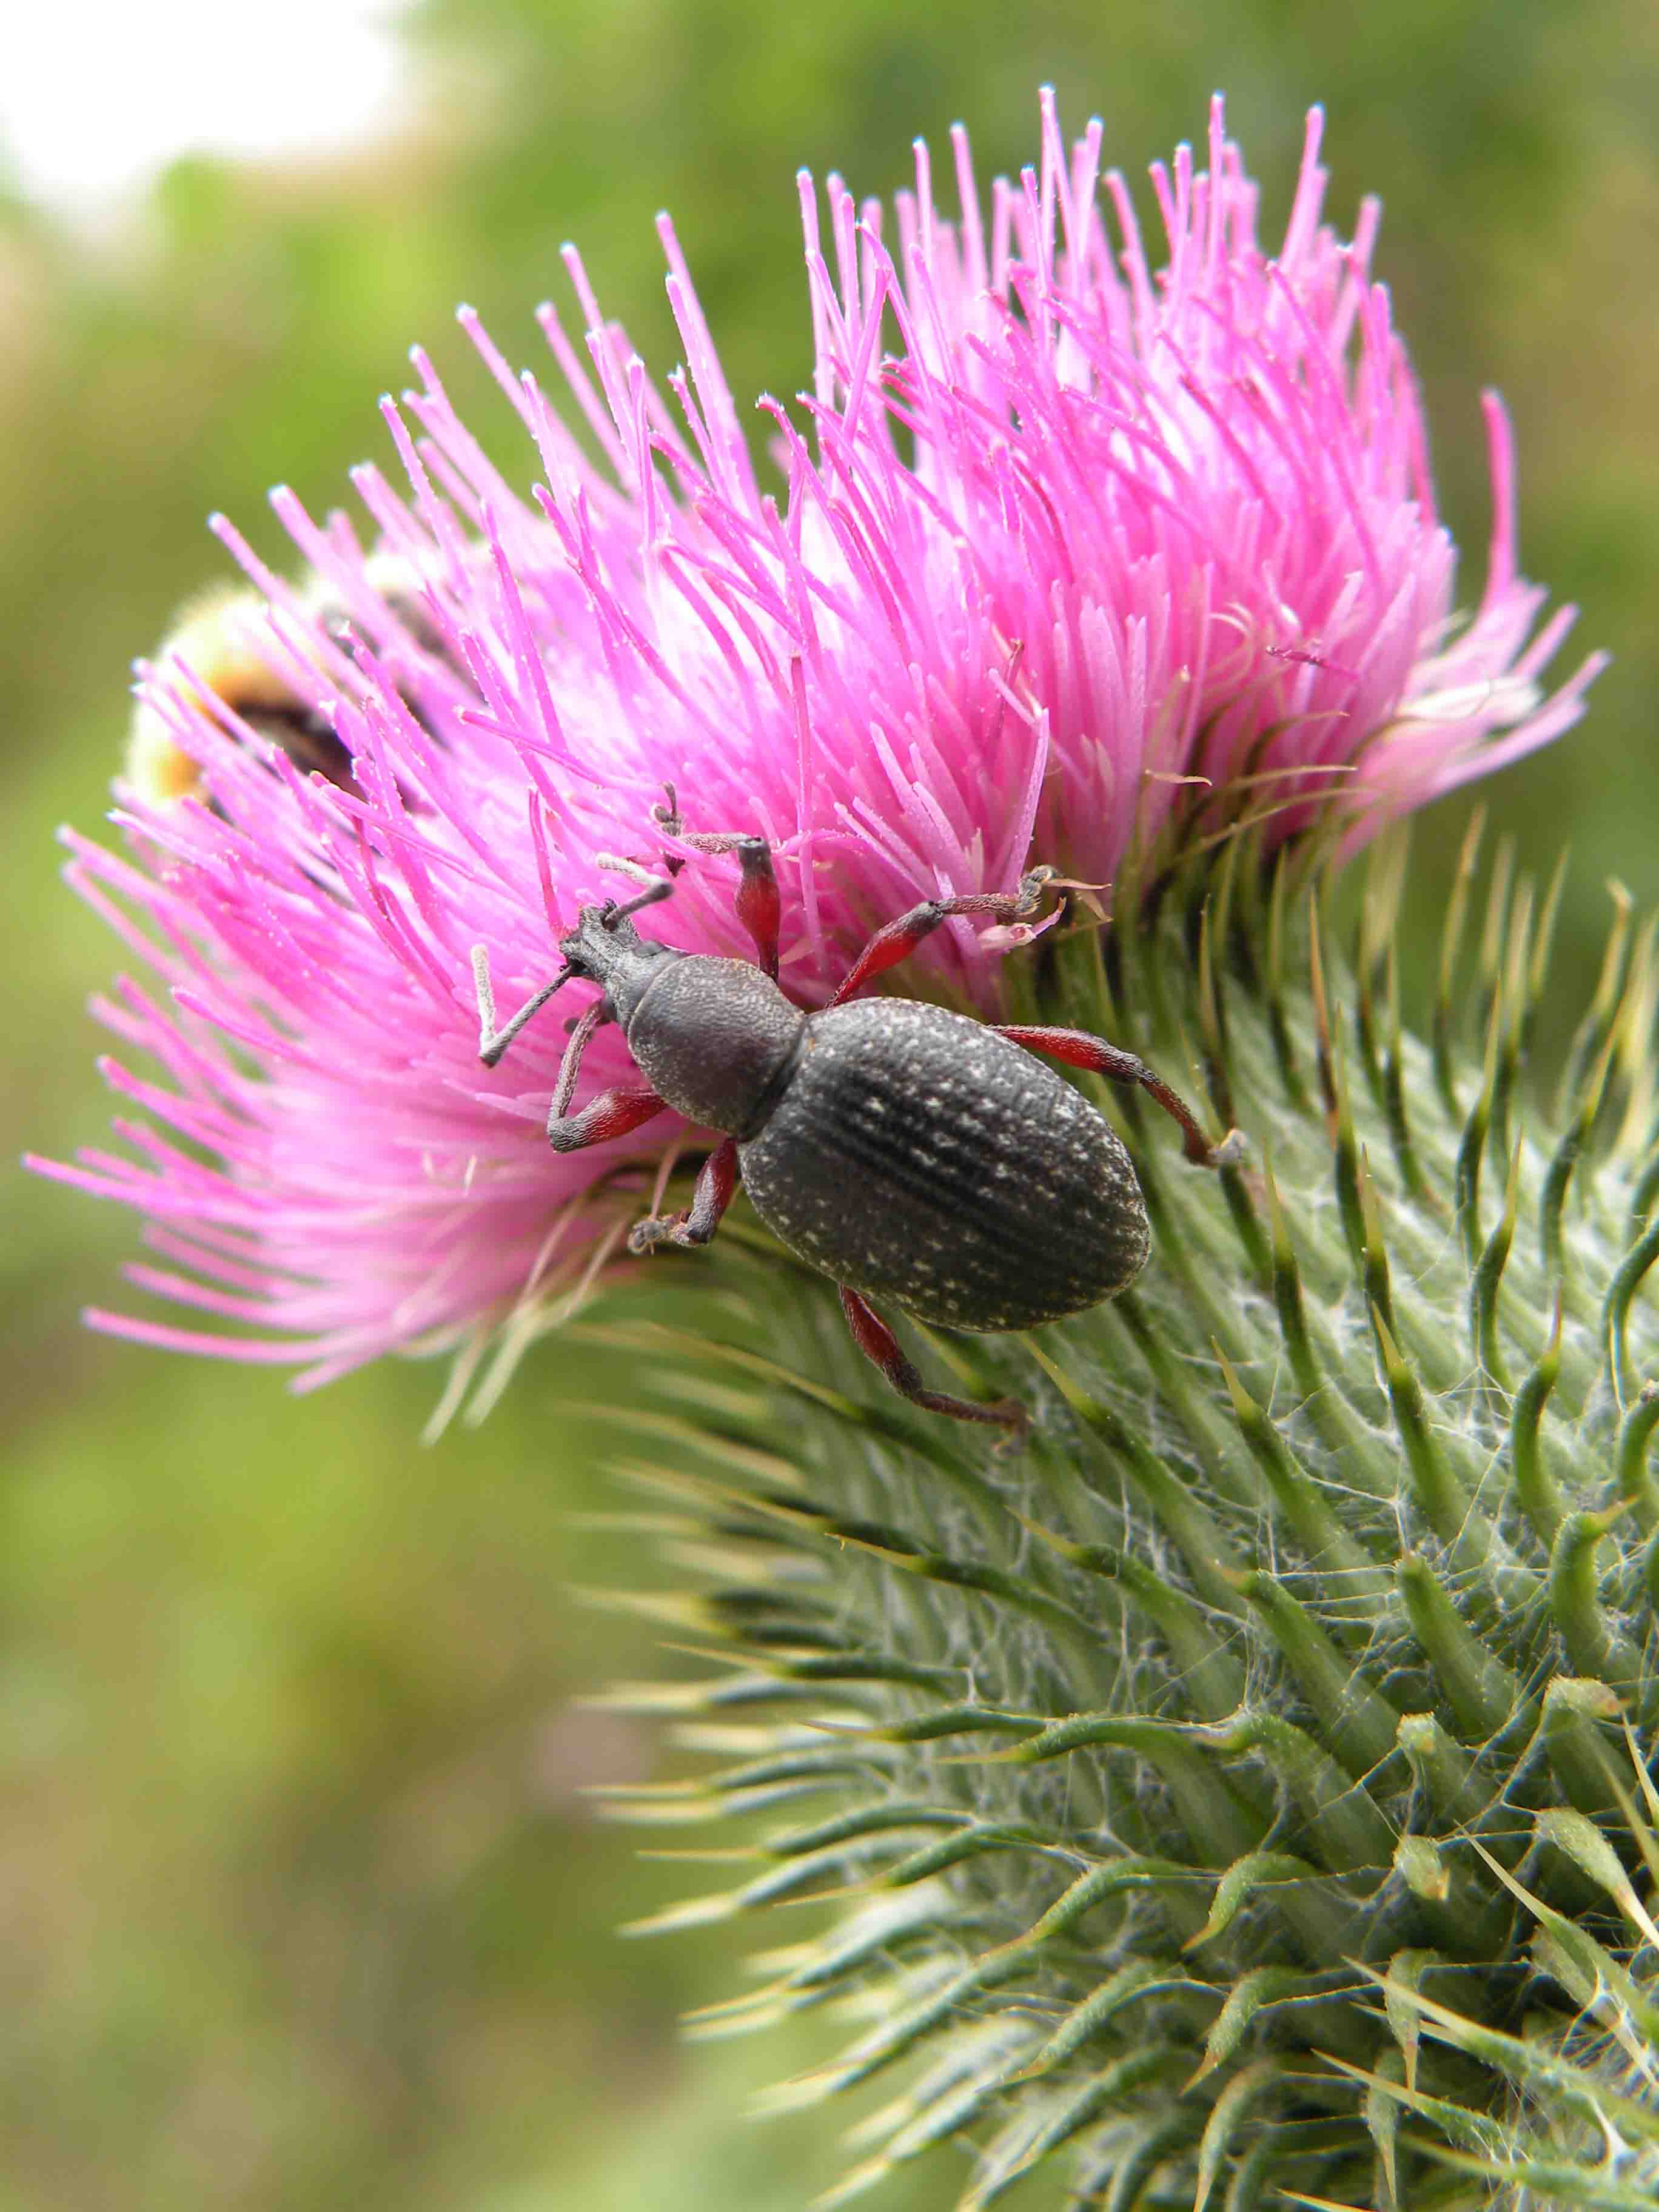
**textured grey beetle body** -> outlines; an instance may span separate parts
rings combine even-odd
[[[836,1280],[945,1327],[981,1333],[1020,1329],[1081,1310],[1124,1288],[1145,1265],[1150,1244],[1146,1208],[1129,1157],[1103,1116],[1066,1081],[1032,1055],[970,1018],[915,1000],[872,998],[809,1015],[796,1066],[759,1134],[738,1146],[744,1185],[757,1212],[786,1246]]]
[[[1146,1262],[1150,1243],[1146,1208],[1128,1156],[1104,1117],[1053,1069],[973,1018],[915,1000],[872,998],[805,1015],[751,963],[674,955],[656,958],[623,1019],[629,1048],[642,1074],[676,1111],[737,1138],[743,1183],[763,1220],[797,1255],[854,1291],[893,1301],[922,1319],[965,1331],[1019,1329],[1085,1309],[1127,1285]]]
[[[760,1217],[790,1250],[836,1281],[854,1342],[899,1394],[924,1410],[1024,1435],[1030,1417],[1019,1400],[971,1401],[931,1389],[871,1300],[892,1302],[923,1321],[974,1333],[1018,1331],[1083,1310],[1127,1287],[1149,1257],[1149,1217],[1130,1159],[1106,1119],[1034,1052],[1143,1088],[1182,1130],[1187,1159],[1212,1170],[1235,1165],[1245,1146],[1236,1129],[1217,1144],[1165,1080],[1133,1054],[1085,1032],[1037,1025],[997,1030],[952,1012],[908,999],[854,997],[951,918],[1028,921],[1054,872],[1033,869],[1013,894],[971,893],[925,901],[874,933],[827,1008],[806,1014],[778,988],[780,899],[769,845],[750,833],[702,833],[687,841],[709,853],[736,853],[741,872],[735,910],[756,945],[759,964],[684,952],[637,933],[631,916],[672,894],[676,864],[660,878],[630,860],[604,861],[646,884],[629,902],[585,905],[559,942],[564,966],[498,1028],[486,947],[472,948],[483,1062],[492,1068],[529,1019],[572,976],[598,984],[600,997],[574,1023],[548,1111],[547,1141],[562,1152],[623,1137],[667,1107],[724,1134],[700,1169],[688,1208],[635,1221],[628,1235],[630,1253],[707,1245],[741,1182]],[[619,1024],[646,1086],[607,1089],[571,1109],[586,1044],[605,1022]],[[680,834],[672,785],[662,820]]]

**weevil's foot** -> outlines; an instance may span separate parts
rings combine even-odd
[[[1225,1137],[1210,1149],[1206,1164],[1215,1169],[1239,1165],[1249,1157],[1249,1141],[1242,1131],[1236,1127],[1228,1132]]]
[[[691,1242],[683,1233],[687,1217],[684,1212],[645,1218],[635,1223],[629,1231],[627,1243],[629,1252],[635,1256],[647,1256],[666,1246],[684,1246]]]
[[[1017,918],[1026,919],[1038,911],[1044,891],[1058,877],[1058,869],[1048,864],[1041,864],[1026,872],[1020,878],[1015,896],[1014,912]]]
[[[994,1446],[994,1455],[998,1460],[1012,1461],[1023,1452],[1030,1438],[1030,1420],[1028,1410],[1020,1401],[1010,1398],[999,1401],[982,1407],[984,1418],[1006,1423],[1006,1432]]]

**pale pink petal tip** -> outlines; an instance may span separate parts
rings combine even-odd
[[[258,593],[144,666],[120,817],[131,860],[71,837],[70,878],[145,970],[96,1009],[142,1073],[112,1062],[124,1147],[42,1171],[135,1207],[169,1267],[136,1271],[139,1287],[244,1330],[235,1335],[94,1312],[91,1325],[140,1342],[302,1368],[307,1387],[387,1351],[463,1346],[582,1294],[680,1133],[670,1118],[590,1153],[556,1157],[541,1135],[564,1037],[555,1017],[532,1023],[493,1073],[478,1065],[470,950],[483,942],[503,1002],[544,981],[580,905],[615,890],[599,854],[658,865],[665,784],[690,831],[757,830],[775,842],[786,904],[783,981],[805,1000],[827,995],[873,924],[927,896],[1012,888],[1035,860],[1103,889],[1134,838],[1176,849],[1190,823],[1262,817],[1269,838],[1294,835],[1336,804],[1349,839],[1553,738],[1578,717],[1600,655],[1550,694],[1543,673],[1571,619],[1517,574],[1514,441],[1495,396],[1484,401],[1494,512],[1485,587],[1471,616],[1457,614],[1455,548],[1437,516],[1417,387],[1383,289],[1370,281],[1376,202],[1346,241],[1323,220],[1322,114],[1311,110],[1285,235],[1257,240],[1258,193],[1213,102],[1200,169],[1188,148],[1152,172],[1156,246],[1092,123],[1069,145],[1046,87],[1034,166],[981,197],[965,131],[951,132],[955,204],[940,209],[927,146],[893,213],[798,177],[813,358],[797,409],[763,402],[773,472],[762,483],[672,222],[658,219],[684,368],[654,384],[567,246],[578,337],[550,305],[536,315],[580,435],[462,307],[459,319],[534,452],[503,474],[460,419],[419,347],[410,393],[380,402],[404,482],[368,465],[351,474],[362,513],[315,520],[281,486],[271,500],[305,566],[299,584],[270,572],[222,515],[210,522]],[[682,947],[745,954],[732,860],[694,857],[653,926]],[[1049,923],[940,930],[915,965],[994,1009],[1001,958]],[[599,1031],[588,1065],[596,1088],[631,1074],[615,1027]]]

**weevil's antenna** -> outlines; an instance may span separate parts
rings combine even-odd
[[[675,886],[672,878],[678,871],[670,861],[671,874],[667,879],[656,876],[641,864],[611,854],[595,854],[594,865],[605,872],[619,873],[646,887],[642,893],[623,905],[608,904],[602,915],[606,927],[672,896]]]
[[[499,1031],[495,1029],[495,1010],[486,947],[481,945],[473,947],[471,956],[480,1022],[479,1057],[484,1065],[493,1068],[527,1022],[567,981],[578,972],[568,961],[552,979],[538,989]]]
[[[643,909],[661,902],[672,895],[675,886],[672,879],[653,878],[648,888],[629,901],[608,911],[605,922],[608,927]]]

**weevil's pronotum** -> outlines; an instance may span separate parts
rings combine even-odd
[[[913,999],[853,997],[954,915],[1009,923],[1033,915],[1051,871],[1033,871],[1014,895],[983,894],[924,902],[875,933],[826,1007],[805,1012],[778,987],[780,899],[769,845],[754,835],[684,837],[699,851],[735,854],[742,870],[735,908],[757,947],[758,963],[683,952],[638,934],[632,915],[672,893],[673,881],[618,862],[648,886],[625,903],[588,904],[561,941],[562,969],[498,1030],[486,951],[474,948],[482,1060],[492,1067],[530,1018],[567,980],[592,980],[601,994],[574,1026],[552,1098],[546,1133],[555,1149],[567,1152],[625,1134],[667,1108],[722,1134],[684,1212],[641,1220],[629,1237],[634,1253],[708,1242],[742,1180],[759,1217],[787,1248],[835,1280],[856,1344],[902,1395],[939,1413],[1022,1430],[1027,1416],[1017,1400],[974,1403],[929,1389],[869,1300],[884,1299],[945,1328],[988,1333],[1021,1329],[1078,1312],[1126,1288],[1146,1261],[1150,1240],[1146,1208],[1128,1155],[1103,1115],[1033,1054],[1042,1054],[1144,1090],[1181,1126],[1189,1161],[1218,1167],[1243,1149],[1237,1132],[1212,1147],[1187,1104],[1141,1060],[1083,1031],[994,1025]],[[610,1089],[570,1112],[584,1050],[597,1028],[617,1021],[647,1087]]]

